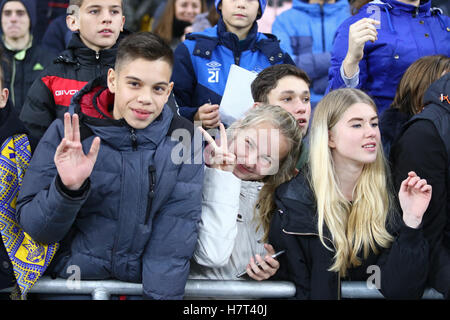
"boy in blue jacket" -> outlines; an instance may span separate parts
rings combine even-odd
[[[203,161],[197,157],[192,161],[195,152],[192,147],[181,155],[172,151],[179,143],[170,137],[174,131],[185,130],[193,137],[193,124],[174,113],[166,103],[173,87],[170,79],[173,62],[173,52],[161,38],[150,33],[136,33],[124,39],[118,47],[115,69],[109,69],[107,76],[90,81],[72,100],[73,115],[66,113],[63,120],[55,120],[42,138],[26,173],[18,201],[18,219],[25,232],[40,243],[60,242],[61,247],[48,271],[67,279],[70,266],[77,265],[81,272],[81,279],[116,279],[128,282],[143,283],[144,297],[152,299],[182,299],[189,270],[189,262],[197,241],[197,226],[200,218],[203,175]]]
[[[174,83],[174,94],[178,104],[181,115],[192,121],[201,121],[204,128],[216,128],[220,122],[219,107],[225,87],[231,65],[235,64],[246,69],[257,73],[271,65],[285,63],[294,64],[290,56],[280,48],[279,43],[275,36],[259,33],[256,20],[260,18],[264,12],[266,0],[216,0],[215,5],[220,15],[217,25],[200,33],[187,34],[185,41],[176,48],[174,68],[172,79]]]

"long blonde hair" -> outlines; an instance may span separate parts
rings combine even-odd
[[[377,144],[377,157],[373,163],[365,164],[353,192],[353,202],[346,200],[339,188],[330,148],[328,144],[329,132],[336,124],[348,108],[356,103],[365,103],[377,110],[373,100],[365,93],[356,89],[339,89],[329,93],[316,106],[311,128],[309,164],[310,170],[310,182],[316,198],[318,219],[318,229],[320,240],[327,249],[333,250],[324,243],[324,225],[326,225],[331,234],[335,250],[334,263],[328,270],[338,272],[344,277],[348,268],[361,265],[361,261],[358,255],[362,248],[364,259],[368,256],[370,249],[377,255],[379,246],[385,248],[390,246],[393,238],[386,229],[386,225],[389,213],[393,204],[387,178],[387,169],[381,145]]]
[[[263,179],[264,184],[259,194],[258,199],[254,208],[255,212],[254,216],[258,223],[257,231],[261,227],[263,227],[264,233],[263,241],[268,238],[268,234],[270,222],[275,205],[274,197],[275,189],[281,184],[291,179],[295,174],[295,169],[299,156],[302,137],[302,133],[295,118],[290,113],[279,106],[269,105],[262,105],[250,109],[242,119],[232,124],[227,130],[227,134],[230,142],[236,135],[236,131],[242,129],[253,128],[262,123],[267,122],[271,124],[274,128],[279,130],[280,136],[284,136],[287,141],[289,150],[287,155],[283,158],[279,164],[278,170],[275,174],[265,176]]]

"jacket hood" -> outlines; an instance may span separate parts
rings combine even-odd
[[[321,6],[318,4],[309,4],[309,0],[293,0],[292,4],[292,8],[311,14],[320,15],[321,13]],[[325,3],[323,7],[323,11],[328,14],[332,14],[336,11],[340,11],[344,7],[349,7],[348,1],[346,0],[336,0],[336,2],[331,4],[327,3]]]
[[[80,115],[80,122],[84,123],[92,130],[93,134],[101,137],[102,141],[107,143],[117,149],[122,150],[128,150],[132,148],[130,135],[135,135],[137,145],[149,148],[153,148],[157,146],[166,135],[173,117],[173,113],[169,106],[165,105],[160,115],[147,127],[143,129],[134,129],[123,119],[116,120],[112,117],[114,101],[114,94],[110,92],[107,86],[107,76],[104,75],[91,81],[82,88],[72,99],[69,110],[75,112]]]
[[[15,0],[14,1],[18,1],[22,3],[25,7],[27,11],[30,21],[30,32],[32,32],[36,23],[37,17],[36,1],[32,0]],[[0,5],[0,21],[1,19],[1,13],[3,10],[4,5],[9,1],[13,1],[13,0],[3,0]]]
[[[436,15],[443,30],[447,31],[447,26],[444,20],[441,16],[443,12],[439,9],[431,8],[431,1],[421,1],[419,7],[418,7],[394,0],[373,0],[361,8],[359,12],[366,12],[369,6],[375,5],[380,6],[382,10],[386,12],[388,24],[391,32],[396,32],[391,21],[391,15],[403,15],[404,13],[408,13],[414,16],[427,16]]]
[[[431,85],[425,93],[424,98],[424,105],[435,104],[440,106],[450,112],[450,72],[445,75],[433,83]]]
[[[254,21],[253,25],[249,31],[246,38],[240,42],[237,36],[227,30],[225,23],[221,16],[216,26],[217,26],[217,34],[219,37],[219,41],[228,46],[233,43],[236,45],[239,43],[242,43],[238,46],[245,48],[251,47],[251,43],[257,42],[258,30],[258,24]],[[210,29],[208,30],[215,31]]]

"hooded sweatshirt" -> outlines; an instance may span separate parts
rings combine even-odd
[[[39,75],[44,68],[51,63],[51,58],[46,51],[38,45],[32,36],[28,45],[23,50],[16,50],[9,47],[6,43],[3,34],[1,43],[5,57],[2,61],[2,67],[4,75],[4,86],[10,90],[10,98],[14,106],[20,112],[25,100],[27,93],[33,82]],[[27,12],[30,22],[30,33],[31,35],[36,23],[36,6],[35,1],[29,0],[20,0]],[[10,1],[6,0],[1,2],[0,7],[0,13],[2,12],[5,4]],[[1,22],[1,13],[0,15],[0,24]]]

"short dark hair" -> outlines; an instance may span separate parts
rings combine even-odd
[[[311,81],[306,72],[293,65],[287,64],[279,64],[277,65],[270,66],[261,71],[251,84],[251,91],[253,99],[256,102],[268,103],[267,97],[271,90],[275,88],[279,80],[287,76],[293,76],[304,80],[310,87]]]
[[[85,0],[70,0],[69,3],[69,5],[66,13],[69,14],[74,14],[73,7],[71,6],[74,6],[81,7],[84,1]],[[121,0],[121,4],[123,7],[123,0]]]
[[[119,44],[115,64],[115,69],[119,70],[122,64],[130,60],[133,60],[141,58],[152,61],[161,59],[167,62],[172,68],[174,60],[173,52],[167,42],[157,35],[151,32],[141,31],[132,34],[123,39]]]

